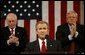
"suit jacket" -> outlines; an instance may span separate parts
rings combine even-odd
[[[47,38],[46,37],[47,41],[47,52],[45,53],[52,53],[61,51],[61,45],[59,41],[53,41]],[[40,50],[39,43],[38,39],[34,41],[29,44],[29,48],[28,48],[31,54],[32,53],[40,53]]]
[[[0,53],[1,51],[1,42],[2,32],[2,28],[0,26]]]
[[[17,26],[15,29],[15,36],[19,38],[19,46],[14,46],[16,45],[12,44],[9,46],[7,45],[7,41],[9,38],[9,37],[11,34],[9,29],[8,26],[3,28],[2,29],[2,36],[0,41],[1,43],[0,42],[1,46],[1,53],[10,53],[8,54],[13,53],[20,53],[22,50],[23,52],[26,47],[27,40],[27,36],[26,32],[24,28],[20,27]]]
[[[84,50],[84,42],[83,44],[84,40],[84,26],[79,24],[76,25],[78,33],[78,34],[77,38],[74,38],[74,39],[70,41],[68,38],[68,36],[70,33],[69,27],[67,23],[66,24],[58,26],[56,34],[56,39],[60,40],[62,44],[62,49],[63,47],[64,51],[69,51],[66,49],[68,49],[70,44],[74,41],[76,43],[77,47],[76,49],[78,50],[75,52],[83,52]]]

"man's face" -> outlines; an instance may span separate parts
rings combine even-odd
[[[43,24],[38,24],[37,27],[37,31],[38,37],[42,39],[42,38],[46,38],[45,37],[48,33],[48,27],[45,23]]]
[[[76,24],[77,20],[77,15],[74,13],[69,13],[67,16],[67,22],[70,24]]]
[[[6,19],[8,25],[10,28],[14,28],[16,26],[17,22],[17,19],[13,16],[15,15],[8,15],[7,17],[7,21]]]

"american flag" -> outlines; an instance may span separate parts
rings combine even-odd
[[[55,39],[56,36],[55,35],[57,30],[57,26],[62,24],[66,23],[66,13],[69,11],[75,10],[79,15],[78,22],[79,23],[83,24],[81,23],[85,21],[83,21],[84,19],[84,14],[83,10],[84,11],[83,7],[83,3],[85,2],[81,1],[4,1],[0,4],[2,5],[1,18],[1,27],[7,26],[7,23],[6,25],[5,20],[7,13],[12,12],[16,13],[18,17],[19,21],[18,19],[18,26],[24,27],[25,28],[27,32],[28,38],[30,41],[31,42],[35,40],[36,40],[36,32],[35,25],[38,20],[42,20],[47,22],[49,25],[50,29],[49,33],[50,39],[53,39],[51,40]]]
[[[7,13],[12,12],[16,13],[16,15],[17,15],[19,19],[24,19],[22,18],[27,19],[37,19],[43,17],[41,16],[42,14],[42,8],[41,3],[42,5],[41,1],[7,1],[3,2],[2,6],[3,4],[3,11],[1,11],[5,14],[2,14],[4,19],[5,17],[7,14]]]

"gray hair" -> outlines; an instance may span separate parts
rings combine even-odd
[[[66,15],[66,17],[70,14],[74,13],[76,16],[77,18],[78,16],[77,12],[73,11],[69,11]]]

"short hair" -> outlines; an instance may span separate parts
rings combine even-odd
[[[78,16],[77,12],[73,11],[69,11],[66,15],[67,18],[68,14],[70,14],[74,13],[76,16],[77,18]]]
[[[6,17],[7,20],[7,16],[11,15],[15,16],[13,17],[17,19],[17,15],[14,13],[8,13]]]
[[[39,23],[40,24],[46,24],[48,27],[49,29],[49,26],[47,22],[43,21],[38,21],[36,24],[36,29]]]

